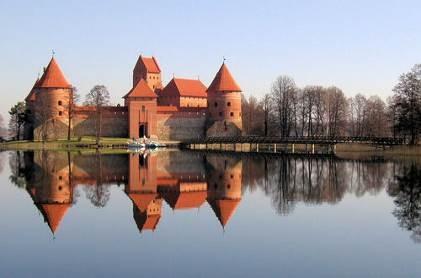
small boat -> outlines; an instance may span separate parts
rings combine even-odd
[[[161,145],[157,142],[155,142],[149,139],[144,137],[144,138],[130,140],[127,144],[129,149],[154,149],[159,147]]]

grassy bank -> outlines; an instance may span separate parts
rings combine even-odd
[[[412,146],[408,145],[388,146],[385,147],[381,146],[377,146],[369,144],[358,144],[355,143],[351,144],[338,144],[336,148],[336,156],[341,158],[352,159],[363,159],[375,157],[382,157],[387,159],[391,159],[395,158],[397,159],[402,158],[421,159],[421,145]]]
[[[70,140],[59,140],[42,142],[40,141],[16,141],[6,142],[0,143],[0,149],[5,150],[38,150],[42,149],[55,150],[62,150],[71,151],[73,150],[96,151],[97,149],[95,137],[84,137],[80,138],[73,138]],[[101,138],[100,143],[100,148],[98,148],[101,152],[105,152],[118,149],[122,150],[122,149],[126,150],[124,147],[127,143],[129,139],[125,138]]]

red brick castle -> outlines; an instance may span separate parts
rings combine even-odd
[[[124,97],[124,106],[112,106],[102,107],[100,113],[92,106],[79,106],[72,103],[73,86],[67,81],[54,56],[45,69],[42,77],[37,80],[25,100],[28,108],[28,120],[25,126],[25,138],[35,140],[67,138],[68,134],[78,137],[83,136],[94,136],[96,132],[96,123],[99,113],[102,120],[101,137],[120,137],[139,138],[144,136],[164,140],[183,140],[193,138],[203,138],[207,136],[232,136],[241,134],[242,126],[241,101],[241,90],[224,62],[208,88],[199,79],[188,79],[174,78],[164,87],[162,83],[162,73],[157,61],[154,57],[146,57],[140,56],[133,70],[133,87]]]

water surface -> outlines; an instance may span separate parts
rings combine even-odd
[[[34,152],[0,152],[0,263],[0,277],[263,277],[421,277],[421,165],[411,161],[362,160],[358,161],[333,158],[294,156],[248,156],[171,151],[154,152],[148,155],[132,154],[104,155],[38,151]]]

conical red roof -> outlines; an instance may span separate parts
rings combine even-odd
[[[25,101],[28,101],[35,100],[36,96],[35,94],[35,90],[34,90],[37,86],[40,80],[38,77],[34,84],[30,92],[26,98],[25,97]]]
[[[207,91],[208,92],[241,92],[241,89],[236,82],[232,76],[224,62],[221,67],[217,73],[214,79],[210,85]]]
[[[225,227],[228,222],[232,216],[241,200],[239,199],[219,199],[215,200],[208,201],[216,215],[222,226]]]
[[[60,224],[61,221],[67,211],[67,209],[71,206],[68,204],[43,204],[41,205],[44,217],[50,228],[53,233],[55,233]]]
[[[141,97],[156,98],[157,96],[144,79],[141,79],[136,85],[135,87],[130,90],[128,94],[127,94],[122,98],[137,97]]]
[[[68,82],[60,68],[54,57],[53,57],[44,72],[38,83],[37,81],[36,87],[43,88],[71,88],[71,84]]]
[[[150,203],[156,198],[157,194],[155,193],[129,193],[128,195],[129,197],[139,210],[143,212],[146,211]]]

